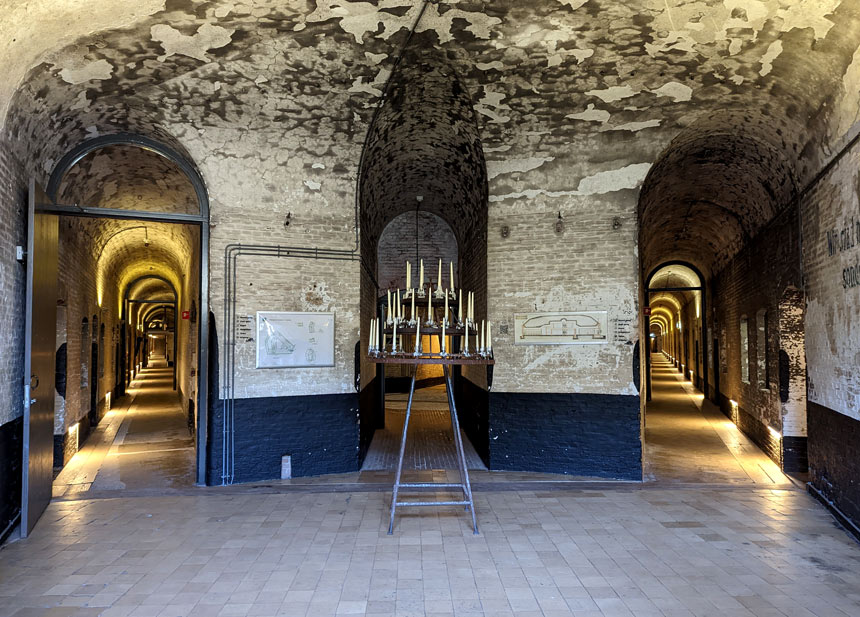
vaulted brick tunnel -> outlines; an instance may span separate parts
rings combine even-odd
[[[405,287],[405,259],[401,260],[394,275],[377,267],[390,259],[379,251],[402,252],[388,242],[380,242],[387,227],[403,220],[397,243],[416,248],[405,257],[412,261],[413,277],[417,276],[420,259],[425,258],[425,282],[438,287],[437,259],[444,259],[442,286],[449,287],[449,262],[454,265],[455,287],[475,292],[475,310],[479,320],[486,312],[487,172],[472,99],[443,50],[432,46],[429,41],[414,40],[401,56],[387,85],[387,91],[369,130],[360,162],[359,194],[362,260],[371,267],[363,269],[361,289],[363,326],[375,316],[377,299],[386,295],[386,285],[392,283],[394,288]],[[384,425],[383,403],[379,395],[381,370],[363,360],[362,369],[362,445],[368,447],[374,429]],[[460,421],[475,432],[478,420],[467,415]],[[471,380],[484,384],[487,378],[472,370]],[[404,377],[396,369],[387,369],[386,376]],[[423,251],[419,239],[429,231],[434,237],[425,239]],[[367,341],[367,334],[362,327],[362,341]],[[405,221],[418,222],[419,226],[407,225]],[[368,269],[374,269],[374,277],[368,275]]]
[[[199,211],[197,196],[189,178],[177,165],[155,152],[132,144],[114,144],[94,149],[75,159],[67,170],[60,168],[52,180],[57,204],[71,206],[68,215],[61,217],[59,229],[59,254],[57,347],[66,345],[66,391],[56,397],[55,438],[55,465],[61,467],[83,446],[92,427],[126,391],[142,369],[147,366],[152,345],[158,343],[161,360],[172,370],[174,387],[184,410],[194,422],[197,331],[187,320],[177,319],[178,313],[196,307],[199,290],[200,244],[199,226],[154,220],[135,220],[133,211],[161,214],[192,214]],[[96,207],[128,214],[131,219],[81,216],[83,209]],[[155,327],[148,315],[156,307],[162,307],[162,318]],[[91,335],[78,337],[78,325],[86,318]]]

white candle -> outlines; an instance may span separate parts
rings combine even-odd
[[[423,257],[420,261],[419,274],[419,288],[423,289],[424,283],[424,270]]]
[[[488,321],[487,330],[487,345],[488,351],[492,352],[492,323]]]
[[[416,325],[415,346],[415,350],[416,352],[420,352],[420,320],[416,320]]]
[[[458,310],[458,318],[459,322],[463,323],[463,310],[462,295],[463,291],[461,287],[460,292],[458,298],[459,305]]]
[[[454,277],[453,266],[453,262],[449,262],[449,269],[450,287],[451,291],[454,291]]]
[[[398,320],[402,320],[403,316],[403,311],[401,297],[400,289],[398,287],[397,292],[397,312]]]
[[[389,288],[387,291],[387,312],[386,316],[388,321],[392,320],[392,316],[391,309],[392,311],[391,302],[391,293]]]
[[[397,334],[397,322],[395,319],[393,327],[392,350],[392,352],[396,352]]]
[[[416,319],[415,314],[415,291],[416,290],[412,289],[411,300],[411,308],[410,317],[413,321],[414,320]]]
[[[441,285],[442,279],[441,280],[442,272],[442,260],[443,259],[439,258],[438,269],[437,285],[437,289],[441,289]]]
[[[371,320],[370,325],[369,340],[368,349],[368,353],[372,352],[373,346],[373,339],[374,341],[373,334],[374,324],[373,320]]]
[[[465,353],[468,353],[469,349],[469,328],[467,323],[465,326],[465,348],[464,346]]]
[[[428,322],[432,322],[433,321],[432,316],[432,288],[428,288]]]
[[[485,347],[485,324],[483,319],[482,321],[481,330],[480,341],[480,345],[479,349],[484,351]]]
[[[407,289],[411,288],[411,265],[409,261],[407,261],[406,264],[406,287]]]
[[[443,322],[447,322],[448,318],[449,305],[448,296],[449,295],[445,294],[445,309],[444,313]]]
[[[444,354],[446,351],[446,341],[445,326],[445,322],[443,318],[442,325],[442,331],[441,348],[441,352]]]

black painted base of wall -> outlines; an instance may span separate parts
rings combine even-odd
[[[767,427],[764,423],[741,407],[737,406],[737,418],[732,417],[732,405],[729,398],[721,393],[719,406],[724,415],[735,422],[736,426],[748,437],[770,458],[783,469],[783,453],[780,440],[774,439]]]
[[[359,458],[358,463],[359,467],[363,464],[375,431],[379,427],[379,418],[381,414],[384,422],[384,409],[380,415],[380,394],[379,390],[381,381],[378,377],[374,377],[371,381],[361,392],[359,396],[359,405],[360,409],[359,418]]]
[[[489,432],[490,470],[528,471],[642,481],[640,425],[640,405],[639,396],[591,394],[501,393],[489,392]]]
[[[13,527],[12,523],[20,513],[21,503],[21,488],[22,470],[23,418],[18,418],[12,421],[0,426],[0,544],[4,541],[7,534],[11,532]]]
[[[782,441],[782,453],[783,471],[790,473],[806,473],[808,470],[808,437],[783,436]]]
[[[359,470],[360,438],[360,410],[358,393],[236,399],[234,406],[234,448],[235,454],[234,483],[280,479],[282,456],[291,455],[292,477],[352,472]],[[209,424],[207,484],[222,484],[222,451],[223,401],[214,402]]]
[[[98,424],[104,417],[107,411],[104,400],[102,401],[95,412],[91,412],[82,417],[78,423],[78,431],[77,444],[74,443],[74,437],[67,431],[60,435],[54,435],[53,459],[53,468],[62,468],[71,458],[84,444]],[[119,404],[118,400],[115,404]]]
[[[807,485],[807,491],[817,500],[828,509],[841,526],[860,543],[860,527],[840,510],[833,501],[830,500],[810,482]]]
[[[812,402],[808,402],[808,453],[810,477],[811,483],[824,499],[829,502],[855,525],[860,525],[860,422],[836,411]]]
[[[490,469],[489,414],[489,393],[466,378],[458,376],[454,379],[455,399],[460,426],[464,431],[485,465]]]

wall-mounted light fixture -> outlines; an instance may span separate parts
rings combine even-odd
[[[781,433],[769,425],[767,425],[768,430],[772,438],[777,439],[775,440],[780,440],[782,437]]]
[[[285,229],[290,226],[291,222],[291,212],[288,212],[285,218],[284,225]]]
[[[617,230],[621,228],[622,226],[622,222],[620,217],[614,217],[613,220],[612,224],[612,228],[613,230]]]
[[[501,236],[503,238],[508,238],[510,234],[510,230],[509,226],[505,225],[503,225],[500,230]]]
[[[563,233],[564,229],[564,221],[561,213],[559,210],[558,216],[555,222],[554,227],[555,233],[559,234]]]

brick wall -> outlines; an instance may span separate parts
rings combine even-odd
[[[3,300],[0,304],[0,534],[20,511],[23,401],[22,393],[24,328],[25,266],[16,262],[14,247],[18,245],[26,246],[26,199],[27,177],[22,165],[13,157],[5,137],[0,132],[0,248],[0,290]]]
[[[768,429],[783,432],[783,420],[778,388],[778,373],[780,342],[779,314],[785,290],[800,286],[800,252],[797,210],[791,206],[783,211],[714,276],[710,287],[714,321],[711,325],[712,330],[721,333],[720,347],[725,346],[725,360],[719,380],[721,406],[728,416],[733,417],[729,400],[737,401],[739,409],[737,420],[740,427],[779,464],[782,460],[780,444]],[[748,325],[749,382],[743,382],[741,371],[741,342],[740,324],[742,317],[746,317]],[[763,380],[764,374],[759,368],[767,361],[769,379]],[[767,312],[767,331],[760,334]],[[713,368],[709,377],[713,383]]]

